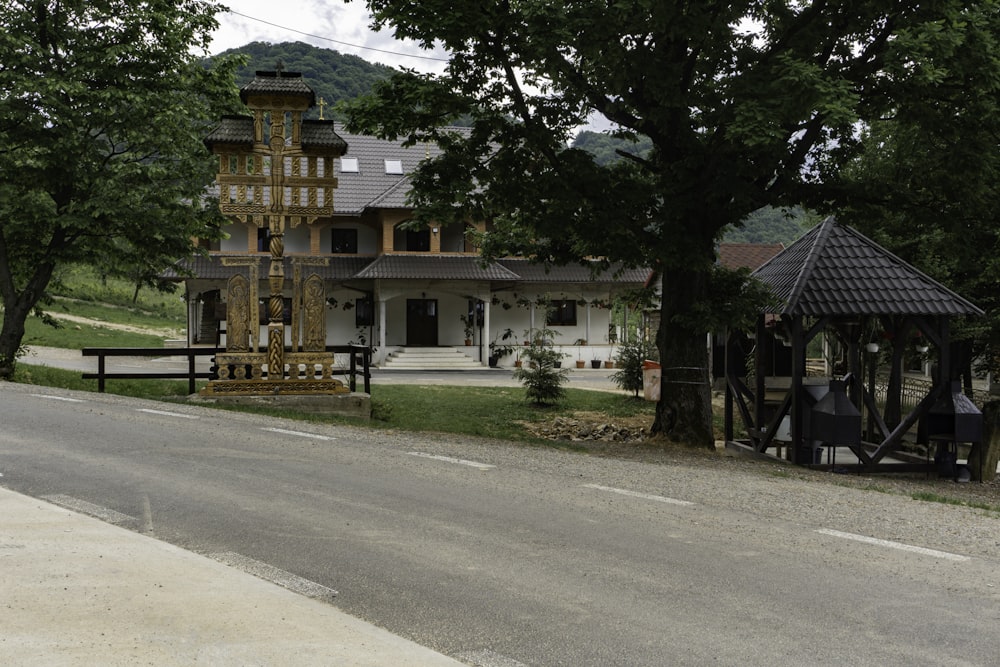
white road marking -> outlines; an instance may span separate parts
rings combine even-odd
[[[275,428],[262,428],[262,430],[280,434],[308,438],[325,441],[330,441],[335,440],[335,438],[311,433]]]
[[[528,667],[525,664],[487,649],[473,651],[465,652],[458,654],[458,659],[474,667]]]
[[[585,484],[584,487],[618,494],[658,502],[683,506],[693,505],[694,503],[690,501],[681,500],[663,496],[649,494],[623,489],[592,484]]]
[[[338,595],[337,591],[310,580],[298,576],[268,564],[234,552],[209,553],[209,557],[257,577],[273,583],[292,591],[311,598],[332,598]]]
[[[75,498],[61,494],[50,495],[42,496],[42,499],[69,509],[92,516],[108,523],[119,525],[137,521],[134,517],[118,512],[109,508],[97,505]]]
[[[163,416],[175,417],[189,419],[199,419],[199,416],[160,410],[150,409],[137,409],[137,411],[152,414]]]
[[[822,534],[879,546],[891,548],[954,561],[962,562],[970,560],[970,557],[917,546],[854,534],[828,529],[817,529],[816,532]]]
[[[419,452],[408,452],[409,455],[431,459],[461,465],[472,467],[482,470],[486,470],[495,468],[494,465],[450,457]]]
[[[41,398],[60,401],[69,402],[85,402],[84,400],[80,399],[50,395],[42,394],[31,394],[31,396]]]

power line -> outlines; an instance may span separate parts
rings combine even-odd
[[[229,9],[228,13],[284,30],[300,34],[309,37],[334,43],[339,45],[402,57],[415,58],[440,62],[449,62],[448,59],[429,56],[409,54],[354,44],[305,32],[284,26],[268,21],[237,12]]]

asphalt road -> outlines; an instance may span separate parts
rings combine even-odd
[[[809,485],[758,472],[643,464],[498,443],[285,422],[189,406],[0,383],[0,484],[27,495],[72,497],[135,518],[132,527],[198,553],[239,553],[339,591],[335,606],[467,663],[493,667],[560,665],[992,665],[1000,654],[1000,572],[995,541],[971,553],[950,550],[942,534],[915,545],[896,541],[910,505],[891,498],[873,509],[876,494],[828,485]],[[996,532],[996,517],[985,517],[986,531]],[[863,534],[848,530],[864,521]]]

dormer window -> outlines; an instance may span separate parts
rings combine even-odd
[[[358,158],[346,157],[340,157],[341,167],[341,173],[359,173],[359,163]]]
[[[391,160],[387,159],[384,161],[385,167],[385,173],[388,175],[401,175],[405,172],[403,172],[402,160]]]

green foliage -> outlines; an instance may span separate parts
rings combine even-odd
[[[38,0],[8,4],[0,13],[0,175],[0,295],[5,309],[0,341],[0,379],[13,373],[12,353],[20,344],[27,315],[45,303],[47,288],[60,265],[90,263],[110,275],[128,275],[146,285],[164,267],[193,252],[191,238],[215,238],[222,220],[214,204],[201,202],[216,166],[201,140],[218,116],[238,109],[232,61],[222,60],[206,70],[193,52],[207,48],[219,6],[201,2],[169,3],[135,3],[124,0],[73,0],[57,3]]]
[[[316,94],[318,101],[321,96],[326,104],[332,105],[370,93],[377,82],[386,79],[397,71],[392,68],[368,62],[358,57],[298,42],[277,43],[253,42],[244,46],[224,52],[212,59],[239,56],[245,57],[245,64],[236,71],[236,81],[240,88],[252,80],[256,71],[271,70],[280,62],[285,71],[301,72],[306,81]],[[316,106],[304,115],[308,118],[318,118],[320,110]],[[324,117],[328,119],[339,117],[330,107],[324,109]]]
[[[580,2],[454,3],[444,0],[407,3],[367,0],[376,24],[423,44],[443,44],[452,58],[441,76],[404,72],[377,86],[373,97],[348,105],[348,124],[353,131],[440,142],[445,150],[412,176],[417,217],[442,221],[487,220],[493,224],[482,240],[486,255],[518,254],[548,262],[571,262],[590,255],[655,268],[664,283],[659,346],[665,364],[707,368],[702,309],[712,313],[714,248],[723,231],[764,206],[838,205],[853,197],[835,175],[866,147],[859,128],[899,115],[917,114],[945,127],[958,110],[960,98],[993,100],[1000,75],[1000,52],[993,42],[999,14],[992,0],[903,3],[885,0],[863,3],[703,3],[633,0],[612,3]],[[709,394],[705,387],[679,384],[664,389],[654,430],[669,430],[672,437],[711,446]],[[650,153],[600,166],[587,151],[569,145],[569,137],[595,112],[628,136],[650,138]],[[441,127],[460,114],[470,114],[473,130],[460,136]]]
[[[995,149],[1000,129],[1000,82],[995,77],[989,89],[935,86],[935,97],[915,100],[896,115],[870,124],[862,136],[865,151],[840,174],[843,189],[853,194],[851,205],[838,210],[838,219],[853,226],[986,311],[986,317],[953,324],[953,338],[970,340],[981,370],[1000,374],[1000,292],[995,288],[1000,278],[1000,190],[995,186],[1000,178],[1000,153]],[[947,31],[914,34],[906,37],[925,62],[927,76],[977,80],[996,69],[996,52],[1000,45],[1000,30],[995,9],[991,14],[977,4],[962,15],[962,40],[949,39]]]
[[[533,336],[530,346],[521,354],[522,367],[514,370],[514,377],[524,385],[527,399],[540,406],[554,404],[563,398],[565,391],[562,385],[567,380],[568,370],[555,367],[564,357],[563,353],[556,351],[552,345],[553,339],[560,332],[544,328],[524,332],[526,336]]]
[[[618,347],[615,358],[617,371],[611,375],[610,379],[622,390],[634,392],[634,396],[638,397],[639,392],[644,389],[643,372],[643,362],[651,357],[654,352],[650,343],[644,340],[634,339],[623,343]]]

